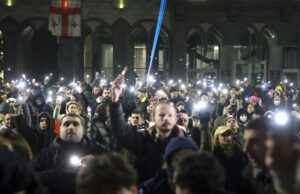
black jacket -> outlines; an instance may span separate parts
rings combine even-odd
[[[40,151],[44,148],[46,148],[50,146],[55,138],[56,138],[56,133],[54,132],[55,122],[51,115],[45,112],[43,112],[39,114],[37,118],[36,128],[32,130],[36,133],[36,134],[38,138],[38,151]],[[42,116],[42,115],[46,115],[49,121],[49,125],[48,129],[44,130],[41,130],[39,126],[39,122]]]
[[[173,193],[170,189],[168,181],[167,171],[165,170],[160,170],[154,177],[142,183],[141,188],[139,192],[141,194],[171,194]]]
[[[240,188],[242,177],[241,173],[242,173],[243,168],[248,164],[248,159],[246,155],[242,152],[235,146],[233,144],[233,155],[229,157],[226,156],[224,152],[220,146],[217,146],[214,148],[213,155],[216,159],[217,158],[223,167],[226,173],[226,183],[225,188],[231,191],[237,192]]]
[[[35,111],[40,112],[38,113],[45,112],[46,112],[50,114],[51,115],[53,115],[53,108],[47,104],[46,103],[45,99],[43,95],[38,94],[34,96],[33,100],[32,105]],[[41,98],[42,102],[40,105],[35,102],[37,98]]]
[[[111,103],[110,108],[110,114],[112,130],[118,140],[120,144],[133,153],[137,157],[135,165],[138,171],[139,177],[139,182],[142,182],[154,176],[156,172],[160,169],[163,164],[163,157],[166,146],[169,142],[172,137],[181,136],[185,134],[176,126],[174,127],[172,132],[170,138],[164,140],[157,136],[155,126],[149,129],[142,132],[138,132],[135,127],[127,125],[122,114],[123,113],[121,103]]]
[[[99,154],[103,152],[102,150],[98,150],[91,144],[85,139],[78,143],[72,143],[66,142],[58,138],[55,145],[49,148],[42,150],[35,158],[33,162],[33,166],[38,173],[40,178],[46,187],[49,189],[50,193],[61,194],[66,193],[70,194],[75,193],[75,180],[77,168],[71,165],[70,160],[71,156],[76,156],[80,158],[87,155],[92,154]]]
[[[242,172],[243,179],[245,180],[245,185],[247,184],[248,186],[241,188],[244,189],[240,191],[240,193],[251,194],[276,194],[273,183],[272,178],[267,169],[265,168],[257,169],[257,172],[255,172],[255,169],[250,164],[244,168]]]
[[[211,130],[208,126],[209,125],[202,125],[199,127],[192,127],[191,130],[191,136],[192,138],[199,147],[201,151],[205,151],[212,152],[213,150],[213,136]]]

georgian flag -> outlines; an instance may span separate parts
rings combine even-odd
[[[51,32],[53,36],[73,36],[71,37],[81,36],[81,0],[51,0],[50,14],[49,19],[49,29]]]

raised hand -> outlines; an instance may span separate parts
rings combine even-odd
[[[122,93],[122,85],[124,82],[124,76],[120,74],[113,82],[112,87],[112,102],[118,102],[119,100],[119,98]]]

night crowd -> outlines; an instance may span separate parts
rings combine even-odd
[[[235,84],[216,83],[212,77],[187,83],[180,80],[167,80],[154,74],[145,81],[127,79],[126,74],[122,73],[113,80],[106,80],[104,76],[96,72],[95,76],[86,76],[84,81],[74,80],[68,84],[63,78],[55,79],[50,73],[41,83],[34,79],[30,80],[24,74],[17,80],[0,84],[0,193],[29,194],[151,194],[300,194],[300,91],[287,80],[276,83],[258,81],[250,85],[246,79],[237,80]]]

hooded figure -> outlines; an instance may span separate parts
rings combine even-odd
[[[243,109],[239,109],[237,115],[237,120],[239,123],[239,125],[243,132],[245,126],[246,126],[249,120],[250,120],[250,116],[248,112],[245,109],[241,108]]]
[[[55,122],[51,115],[50,114],[46,112],[43,112],[39,114],[37,118],[37,124],[36,129],[38,137],[38,149],[40,150],[44,148],[49,147],[52,143],[56,136],[56,135],[54,131]]]
[[[38,113],[45,112],[46,112],[52,115],[53,113],[53,109],[47,104],[46,104],[44,96],[40,94],[38,94],[34,96],[32,105],[36,112],[37,111]]]
[[[188,154],[196,151],[199,149],[195,142],[191,139],[186,137],[174,137],[167,146],[165,152],[164,157],[167,167],[167,169],[161,170],[152,178],[144,182],[141,187],[140,193],[145,194],[151,193],[162,194],[169,194],[174,193],[174,186],[170,184],[173,181],[168,181],[173,179],[173,177],[174,165],[182,158]]]

